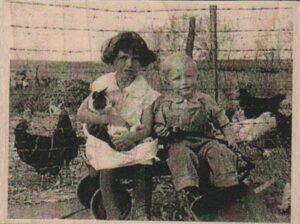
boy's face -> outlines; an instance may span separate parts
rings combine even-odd
[[[129,81],[133,81],[141,67],[140,61],[140,57],[136,54],[131,51],[127,52],[120,50],[114,62],[114,64],[117,74],[121,76],[121,79]]]
[[[174,64],[172,68],[169,72],[168,77],[169,75],[169,80],[170,86],[174,92],[185,98],[189,97],[191,96],[193,91],[196,86],[197,82],[197,72],[195,67],[188,64],[177,63],[175,66]]]

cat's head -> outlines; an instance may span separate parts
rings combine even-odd
[[[105,88],[105,89],[99,92],[95,91],[93,92],[92,96],[93,102],[93,106],[95,110],[101,110],[105,108],[107,104],[107,94],[106,92],[107,88]]]

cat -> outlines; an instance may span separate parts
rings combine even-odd
[[[143,125],[134,125],[130,127],[129,125],[122,126],[110,124],[105,125],[95,124],[85,124],[85,128],[87,129],[88,133],[108,143],[111,147],[115,147],[111,140],[111,137],[116,135],[118,133],[126,131],[134,131],[142,128]],[[88,109],[93,112],[98,113],[111,113],[117,115],[117,110],[113,107],[113,103],[109,98],[107,94],[107,88],[103,90],[98,92],[99,91],[94,91],[89,99],[88,104]]]

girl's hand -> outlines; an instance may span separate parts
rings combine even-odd
[[[134,143],[133,139],[135,135],[135,132],[130,131],[126,130],[128,131],[124,131],[115,133],[113,137],[112,136],[112,141],[114,145],[118,148],[122,149],[127,148],[132,145],[134,145]]]

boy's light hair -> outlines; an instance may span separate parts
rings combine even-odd
[[[170,83],[169,76],[169,72],[173,69],[177,69],[178,71],[182,71],[188,69],[189,71],[187,72],[192,72],[196,74],[194,75],[198,75],[197,63],[189,56],[184,53],[175,53],[165,58],[160,65],[160,75],[162,80],[165,85],[169,86],[169,81]]]

